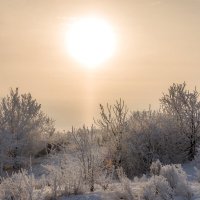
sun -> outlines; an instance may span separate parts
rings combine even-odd
[[[85,17],[73,21],[69,26],[69,28],[67,34],[67,49],[69,53],[75,60],[79,62],[83,65],[90,68],[94,68],[98,66],[108,59],[112,56],[116,48],[116,37],[112,28],[105,20],[95,17]]]

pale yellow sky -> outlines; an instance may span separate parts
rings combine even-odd
[[[179,83],[186,81],[190,89],[196,86],[200,89],[200,0],[194,0],[73,0],[0,0],[0,83],[1,87],[0,96],[5,96],[9,91],[9,87],[19,87],[22,92],[30,92],[42,105],[46,113],[56,120],[57,128],[67,129],[73,125],[80,126],[84,123],[88,124],[92,122],[92,118],[97,116],[99,103],[113,102],[121,97],[127,104],[130,110],[145,109],[151,104],[153,108],[158,108],[159,104],[158,100],[161,96],[173,82]],[[117,35],[118,41],[115,55],[93,71],[87,70],[69,56],[66,50],[65,39],[67,28],[72,19],[84,17],[89,14],[98,16],[108,21]]]

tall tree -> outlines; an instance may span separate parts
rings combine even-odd
[[[168,89],[168,93],[163,95],[163,96],[160,100],[162,107],[164,112],[166,112],[176,119],[180,132],[186,136],[186,143],[187,145],[186,150],[188,154],[188,159],[191,160],[193,159],[196,153],[197,147],[197,143],[199,142],[200,130],[200,108],[199,93],[196,89],[196,88],[192,91],[187,90],[186,88],[186,84],[185,82],[182,84],[174,84]]]
[[[107,134],[106,136],[109,141],[109,145],[112,149],[114,158],[113,159],[113,164],[115,168],[116,169],[120,167],[121,167],[122,155],[122,143],[123,137],[127,131],[127,122],[128,118],[127,117],[128,111],[127,107],[124,102],[120,99],[119,101],[115,101],[117,102],[112,106],[108,104],[107,105],[107,112],[104,108],[100,103],[100,114],[101,118],[96,121],[96,123],[103,131],[103,132]]]
[[[36,149],[35,143],[36,144],[41,142],[38,140],[43,140],[53,134],[55,130],[53,121],[48,117],[41,111],[41,105],[37,103],[36,99],[33,99],[30,93],[19,94],[19,90],[17,87],[15,90],[11,89],[10,94],[3,98],[0,102],[0,135],[1,155],[7,155],[14,163],[14,167],[17,167],[19,161],[19,157],[28,153],[32,154],[31,153],[31,147]]]

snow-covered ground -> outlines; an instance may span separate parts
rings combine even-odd
[[[189,183],[191,186],[194,193],[194,195],[192,199],[195,200],[200,200],[200,184],[197,180],[197,178],[195,172],[194,163],[192,162],[185,164],[183,166],[184,171],[188,174],[187,175]]]
[[[113,181],[113,179],[109,179],[108,182],[103,182],[107,179],[102,179],[102,182],[97,182],[94,192],[90,192],[87,184],[82,187],[77,191],[80,195],[75,195],[65,196],[67,190],[63,192],[59,192],[57,196],[61,195],[58,200],[124,200],[186,200],[200,200],[200,187],[199,176],[197,178],[195,166],[199,166],[196,161],[190,162],[181,165],[160,165],[159,176],[155,173],[152,172],[152,166],[151,169],[151,173],[140,178],[135,177],[133,181],[129,180],[125,175],[120,176],[120,181]],[[32,172],[35,176],[36,182],[24,171],[24,176],[19,174],[15,176],[2,186],[0,193],[3,191],[14,191],[5,188],[12,185],[16,192],[21,188],[16,186],[16,182],[21,184],[20,180],[27,180],[22,187],[25,193],[34,188],[34,193],[38,195],[41,191],[40,199],[43,200],[47,197],[51,198],[53,195],[53,182],[51,182],[58,174],[59,180],[62,179],[63,173],[59,172],[60,168],[55,167],[59,164],[55,157],[48,156],[48,157],[36,159],[32,164]],[[69,186],[68,181],[72,187],[75,187],[80,176],[72,172],[76,170],[74,165],[70,166],[68,163],[64,172],[69,175],[65,177],[65,185]],[[50,164],[56,168],[53,168],[53,176],[48,177],[49,173],[45,165]],[[70,163],[76,162],[70,153],[66,159],[69,159]],[[107,189],[103,190],[105,183],[109,183]],[[43,181],[42,177],[46,175],[47,177]],[[37,188],[33,187],[31,186],[37,184]],[[146,193],[148,193],[148,197],[144,198]],[[26,195],[23,199],[24,200],[28,199]],[[70,194],[74,194],[74,189]],[[172,186],[172,181],[175,186]],[[39,198],[33,198],[37,200]],[[179,183],[179,185],[175,183]],[[167,192],[171,190],[171,192]]]
[[[91,194],[89,194],[79,195],[67,197],[62,197],[58,200],[103,200],[101,199],[106,200],[118,200],[122,199],[120,193],[114,192],[96,192]]]
[[[126,199],[122,192],[123,190],[120,184],[114,184],[113,182],[112,186],[112,190],[115,190],[113,191],[99,191],[91,193],[88,193],[80,195],[73,195],[68,197],[66,196],[61,197],[59,200],[115,200]],[[197,180],[195,173],[194,163],[192,162],[188,163],[187,163],[182,166],[184,170],[187,174],[188,179],[188,183],[191,187],[192,189],[193,195],[191,200],[200,200],[200,184]],[[143,186],[143,183],[137,182],[139,183],[135,183],[135,182],[131,184],[132,188],[131,189],[137,193]],[[176,196],[175,199],[176,200],[186,200],[186,198]]]

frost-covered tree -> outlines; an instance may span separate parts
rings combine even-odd
[[[49,137],[54,133],[54,124],[52,120],[44,114],[41,110],[41,105],[37,103],[36,99],[33,99],[30,93],[20,94],[18,88],[14,89],[10,89],[10,94],[0,100],[0,141],[1,159],[1,163],[10,159],[11,163],[12,163],[14,168],[18,168],[20,164],[20,160],[21,156],[29,155],[33,154],[41,148]]]
[[[109,141],[109,145],[112,150],[113,158],[113,164],[115,168],[116,169],[120,167],[121,167],[122,157],[122,144],[123,138],[125,134],[127,131],[128,126],[127,125],[128,116],[128,111],[127,107],[124,102],[120,98],[120,100],[116,102],[113,106],[108,104],[107,105],[107,110],[105,110],[104,106],[100,104],[100,114],[101,118],[95,121],[97,125],[101,128],[106,135],[107,141]]]
[[[150,110],[139,112],[141,111],[132,112],[128,122],[129,130],[126,139],[123,144],[124,148],[123,149],[124,169],[127,173],[131,177],[135,175],[145,173],[149,168],[153,160],[160,159],[162,154],[164,154],[164,134],[161,133],[162,120],[161,119],[162,114],[158,112]]]
[[[168,115],[159,111],[154,111],[150,109],[148,110],[140,111],[136,111],[132,112],[130,117],[128,121],[128,132],[124,141],[123,142],[123,149],[122,153],[123,163],[123,167],[126,173],[130,178],[136,175],[146,173],[150,168],[151,163],[158,159],[164,164],[183,162],[186,154],[182,152],[185,147],[185,138],[183,135],[179,134],[176,122]]]
[[[89,185],[90,191],[94,191],[94,185],[97,180],[101,174],[101,168],[103,160],[103,155],[102,150],[98,144],[98,138],[95,132],[94,126],[90,128],[92,129],[86,128],[84,125],[84,127],[77,130],[77,132],[73,127],[71,134],[76,153],[76,155],[75,155],[78,159],[83,172],[83,176],[85,181]]]
[[[169,114],[176,120],[178,125],[179,125],[179,131],[186,136],[186,147],[185,151],[187,151],[188,155],[188,159],[191,160],[193,159],[196,153],[197,144],[199,140],[200,122],[200,108],[199,93],[196,89],[196,88],[192,91],[187,90],[186,87],[186,83],[182,83],[184,84],[174,84],[168,89],[168,93],[163,95],[163,96],[160,100],[164,112],[165,112]]]

